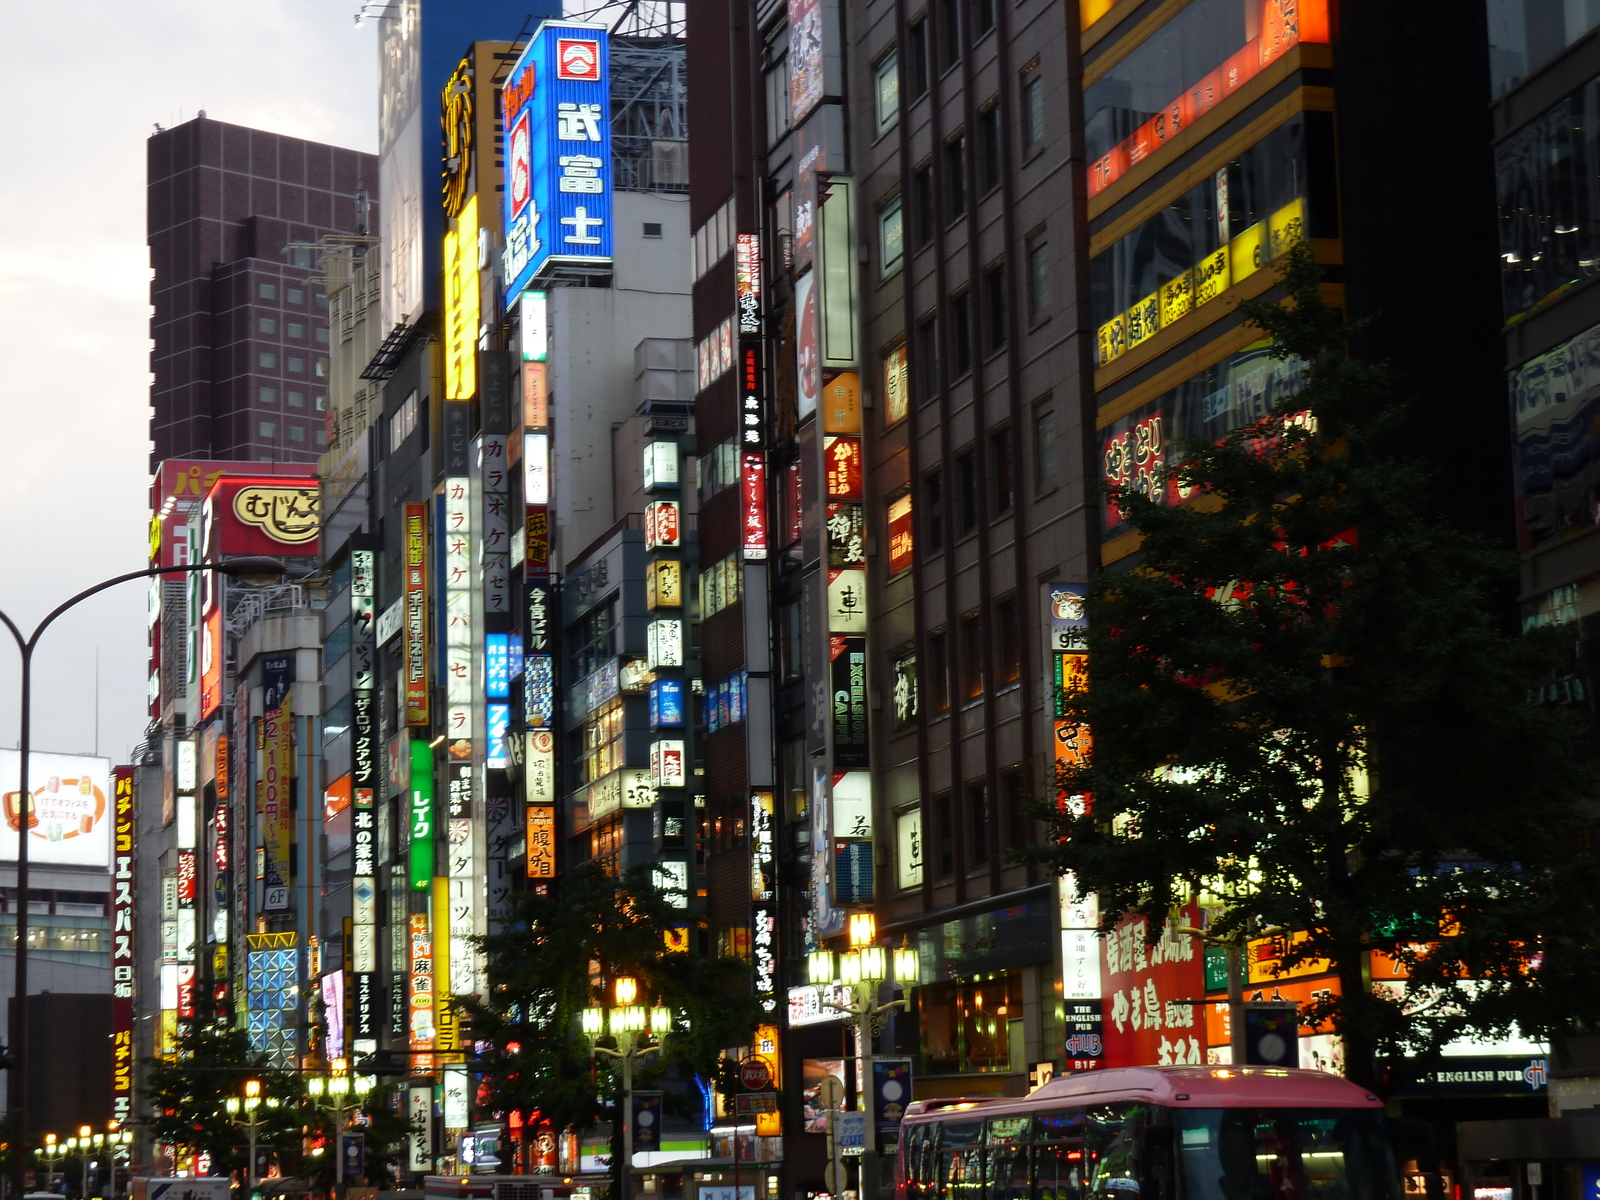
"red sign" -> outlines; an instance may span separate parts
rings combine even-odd
[[[280,477],[253,475],[224,475],[207,491],[202,512],[202,556],[211,561],[225,555],[317,556],[320,525],[318,480],[314,477]]]
[[[772,1075],[767,1063],[757,1058],[748,1058],[741,1062],[739,1070],[741,1085],[750,1091],[760,1091],[768,1088],[772,1081]]]
[[[853,436],[829,436],[824,438],[825,494],[830,499],[861,499],[863,478],[861,438]]]
[[[112,976],[113,1117],[122,1123],[132,1118],[135,960],[134,947],[134,862],[135,852],[134,767],[122,766],[114,768],[114,816],[111,880],[111,935],[110,957]]]
[[[1153,945],[1147,944],[1148,923],[1143,915],[1125,917],[1103,941],[1105,1067],[1204,1064],[1206,1040],[1204,1004],[1191,1002],[1205,998],[1204,953],[1196,935],[1175,933],[1175,926],[1198,928],[1201,920],[1197,906],[1184,906]]]
[[[889,575],[895,575],[912,565],[913,557],[912,496],[908,493],[889,502],[887,514],[889,541]]]
[[[660,501],[647,504],[645,512],[646,549],[678,546],[680,541],[680,525],[678,504],[673,501]]]
[[[742,534],[745,560],[765,560],[768,550],[765,461],[761,453],[744,453],[742,469]]]
[[[597,82],[600,77],[599,54],[599,42],[587,39],[557,39],[557,56],[558,78]]]
[[[205,616],[201,633],[201,694],[200,715],[203,720],[217,711],[221,705],[222,678],[224,657],[223,644],[223,615],[220,608],[214,608]]]
[[[178,530],[186,524],[192,511],[219,480],[229,475],[305,477],[306,464],[278,464],[225,460],[168,459],[160,464],[151,489],[151,510],[156,519],[150,549],[151,565],[182,565],[189,560],[189,548],[185,539],[178,536]]]
[[[187,964],[180,964],[178,968],[179,975],[177,1015],[180,1020],[189,1020],[195,1017],[195,999],[194,966]]]

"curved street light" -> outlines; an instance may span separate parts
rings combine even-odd
[[[27,1145],[26,1098],[28,1091],[27,931],[29,876],[29,824],[33,808],[29,782],[29,759],[31,748],[31,700],[32,656],[42,634],[61,615],[87,598],[126,582],[169,574],[213,572],[233,577],[248,588],[268,586],[288,572],[285,564],[275,558],[251,555],[226,561],[150,568],[118,575],[85,589],[55,607],[26,638],[16,623],[2,611],[0,621],[11,632],[21,654],[18,818],[19,844],[17,862],[17,941],[15,957],[14,1007],[10,1032],[11,1077],[8,1083],[11,1144]],[[21,1198],[25,1193],[26,1156],[20,1153],[10,1156],[11,1196]]]

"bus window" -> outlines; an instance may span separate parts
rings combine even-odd
[[[937,1195],[937,1142],[938,1124],[929,1123],[912,1127],[912,1135],[917,1139],[910,1147],[911,1159],[908,1170],[909,1184],[908,1192],[912,1200],[930,1200]]]
[[[949,1122],[941,1124],[938,1154],[940,1168],[938,1184],[940,1200],[981,1200],[983,1180],[983,1142],[984,1122],[980,1119],[975,1121]]]
[[[1089,1162],[1088,1193],[1097,1200],[1129,1200],[1140,1193],[1139,1140],[1149,1120],[1150,1106],[1131,1102],[1121,1102],[1088,1109],[1086,1123],[1087,1147]]]
[[[1365,1109],[1174,1109],[1174,1144],[1180,1163],[1184,1200],[1397,1200],[1397,1177],[1381,1111]]]
[[[1034,1200],[1082,1200],[1085,1171],[1085,1151],[1081,1136],[1075,1139],[1035,1144],[1033,1151],[1035,1183]]]
[[[1031,1116],[992,1118],[988,1123],[986,1149],[985,1200],[1028,1200],[1029,1157],[1027,1144],[1032,1122]]]

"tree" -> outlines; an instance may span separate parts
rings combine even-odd
[[[295,1077],[279,1075],[266,1065],[265,1056],[252,1052],[247,1033],[220,1019],[192,1022],[179,1037],[174,1059],[152,1059],[149,1070],[150,1131],[155,1140],[210,1153],[213,1174],[228,1174],[247,1170],[247,1133],[232,1123],[224,1105],[228,1097],[243,1097],[246,1080],[259,1080],[263,1100],[277,1100],[276,1107],[264,1103],[259,1110],[263,1123],[256,1142],[290,1154],[297,1163],[300,1150],[300,1113],[296,1110],[303,1093]]]
[[[559,1129],[590,1127],[604,1116],[602,1099],[618,1091],[609,1060],[594,1061],[579,1028],[582,1009],[600,1002],[605,988],[619,975],[637,978],[640,1004],[662,1004],[688,1019],[664,1042],[663,1051],[636,1068],[635,1086],[650,1087],[652,1079],[696,1075],[729,1094],[736,1088],[736,1066],[722,1058],[722,1048],[747,1044],[762,1012],[752,996],[750,965],[735,958],[704,956],[669,948],[686,940],[687,914],[670,906],[645,865],[613,878],[596,863],[585,863],[563,877],[553,896],[519,895],[508,931],[485,938],[489,991],[485,1003],[466,1005],[474,1040],[488,1044],[483,1054],[488,1108],[497,1111],[519,1110]]]
[[[1299,931],[1285,965],[1326,960],[1339,977],[1341,994],[1314,1007],[1342,1035],[1348,1076],[1370,1087],[1392,1086],[1404,1058],[1420,1069],[1456,1036],[1505,1032],[1514,1022],[1526,1035],[1558,1039],[1600,1019],[1600,898],[1596,888],[1593,795],[1572,722],[1533,699],[1539,676],[1556,662],[1548,639],[1520,636],[1508,606],[1515,559],[1477,534],[1451,527],[1429,504],[1435,478],[1421,461],[1395,453],[1405,408],[1390,399],[1384,369],[1346,356],[1351,327],[1319,300],[1320,274],[1304,245],[1291,253],[1281,279],[1288,303],[1247,302],[1244,314],[1272,340],[1274,356],[1304,382],[1266,418],[1212,442],[1177,446],[1153,492],[1110,490],[1141,541],[1132,569],[1095,578],[1088,598],[1090,687],[1063,699],[1067,716],[1092,730],[1092,752],[1081,766],[1061,770],[1056,797],[1042,807],[1056,840],[1033,852],[1098,896],[1108,926],[1123,912],[1143,910],[1155,936],[1175,905],[1205,894],[1223,901],[1209,935],[1222,940]],[[1389,953],[1410,973],[1406,983],[1375,990],[1362,976],[1368,951]],[[1428,397],[1447,422],[1450,397]]]

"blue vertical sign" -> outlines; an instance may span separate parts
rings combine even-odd
[[[511,71],[502,92],[506,168],[505,207],[506,248],[503,265],[508,310],[549,261],[605,265],[612,257],[612,199],[608,33],[604,26],[562,21],[543,22]]]
[[[509,635],[505,634],[490,633],[485,635],[485,693],[488,699],[506,699],[509,695],[510,681],[512,677]]]

